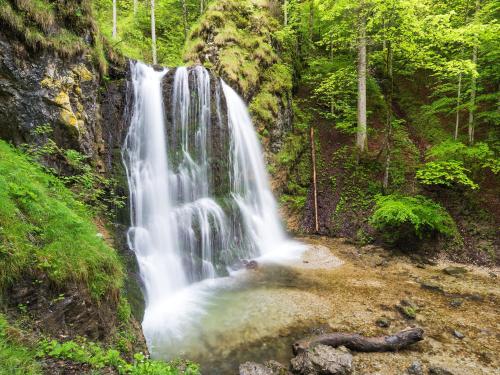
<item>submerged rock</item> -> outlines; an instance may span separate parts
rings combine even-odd
[[[245,362],[239,366],[239,375],[274,375],[274,374],[273,370],[261,364],[253,362]]]
[[[285,366],[278,362],[273,360],[265,362],[265,365],[253,362],[245,362],[239,366],[239,375],[286,375],[291,374]]]
[[[349,351],[345,347],[335,348],[320,344],[301,353],[291,360],[292,369],[294,373],[305,375],[348,375],[353,374],[353,366],[352,362],[353,358]]]

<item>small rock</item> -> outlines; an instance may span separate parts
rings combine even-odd
[[[489,272],[489,276],[493,278],[497,278],[497,274],[493,272]]]
[[[463,339],[465,336],[465,335],[461,333],[461,332],[457,330],[453,330],[452,332],[453,336],[454,336],[459,339]]]
[[[468,296],[468,298],[469,300],[477,302],[482,302],[483,300],[483,296],[477,293],[474,293]]]
[[[349,351],[344,347],[334,348],[320,344],[301,353],[291,360],[292,369],[294,373],[301,375],[349,375],[353,374],[353,358]]]
[[[380,318],[376,320],[376,325],[382,328],[386,328],[390,327],[391,323],[389,319],[385,318]]]
[[[422,288],[436,292],[440,292],[443,293],[444,291],[440,285],[439,284],[427,281],[424,281],[420,283],[420,284]]]
[[[417,361],[412,362],[412,363],[406,370],[408,375],[424,375],[423,368],[421,362]]]
[[[468,272],[468,270],[463,267],[450,266],[448,267],[447,267],[442,270],[445,274],[453,276],[462,276]]]
[[[463,302],[463,299],[457,298],[454,299],[450,301],[450,306],[454,308],[458,308],[458,307],[462,306]]]
[[[453,373],[441,367],[435,366],[431,366],[433,367],[429,367],[429,375],[454,375]]]
[[[273,370],[261,364],[253,362],[245,362],[245,363],[239,365],[239,375],[274,375]]]
[[[419,263],[415,265],[417,266],[416,267],[421,269],[425,269],[426,267],[424,263]]]

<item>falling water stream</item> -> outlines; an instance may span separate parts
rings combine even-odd
[[[259,258],[259,262],[275,262],[300,253],[302,246],[287,239],[279,220],[276,203],[270,189],[261,149],[245,104],[233,89],[201,67],[157,70],[138,61],[131,64],[132,115],[123,153],[130,189],[132,225],[128,233],[129,246],[136,254],[143,283],[146,304],[143,325],[144,333],[150,350],[155,357],[170,358],[195,351],[193,343],[211,339],[210,322],[219,329],[219,325],[228,324],[227,317],[219,319],[212,315],[221,316],[245,297],[240,294],[230,304],[225,296],[241,288],[245,281],[244,271],[233,272],[235,265],[243,259]]]

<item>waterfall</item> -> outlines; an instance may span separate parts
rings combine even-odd
[[[233,264],[244,258],[282,256],[291,247],[281,226],[274,197],[271,192],[264,163],[262,151],[245,104],[235,91],[200,66],[192,68],[180,67],[172,71],[166,69],[159,71],[142,63],[131,63],[131,86],[133,90],[132,116],[123,152],[130,190],[131,224],[128,234],[128,244],[136,254],[144,287],[146,305],[143,328],[151,350],[168,336],[181,336],[193,312],[202,312],[201,295],[207,291],[192,285],[205,285],[209,280],[226,275]]]

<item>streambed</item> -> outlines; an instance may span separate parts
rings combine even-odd
[[[201,362],[203,374],[236,374],[239,363],[247,361],[263,362],[272,358],[286,364],[292,356],[291,345],[298,338],[327,331],[359,332],[365,335],[386,335],[414,325],[423,327],[426,333],[424,341],[400,353],[355,353],[354,363],[360,374],[400,374],[417,359],[424,367],[438,366],[448,369],[454,374],[496,374],[500,364],[496,354],[500,351],[498,340],[500,333],[498,270],[487,270],[469,266],[464,276],[450,276],[442,271],[450,263],[440,262],[435,265],[418,265],[407,257],[376,247],[357,248],[340,240],[321,238],[302,239],[315,247],[294,264],[282,265],[262,263],[257,270],[245,271],[209,288],[203,306],[204,313],[195,315],[178,339],[155,348],[155,356],[159,358],[182,357]],[[409,300],[417,306],[417,314],[414,320],[404,318],[396,307],[403,300]],[[391,323],[387,329],[377,326],[376,321],[383,317]],[[430,282],[439,285],[442,291],[425,289],[422,285]],[[454,329],[466,336],[462,340],[453,336]]]

